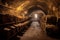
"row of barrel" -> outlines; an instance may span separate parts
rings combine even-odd
[[[17,35],[22,36],[23,36],[24,32],[29,28],[30,24],[30,22],[24,22],[26,23],[22,23],[10,25],[6,25],[4,28],[0,29],[0,40],[9,40],[13,37]],[[3,27],[3,26],[2,25],[2,27]]]
[[[4,15],[0,14],[0,40],[9,40],[17,35],[23,36],[24,32],[29,28],[31,22],[27,20],[31,19],[30,18],[24,19],[23,20],[14,16],[8,15],[9,14]]]
[[[51,18],[47,18],[47,22],[46,23],[50,25],[54,25],[50,27],[49,26],[47,27],[46,28],[47,35],[54,38],[60,38],[60,19],[59,17],[57,21],[57,17],[53,16],[49,17]]]

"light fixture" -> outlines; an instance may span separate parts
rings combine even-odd
[[[34,17],[37,18],[38,18],[38,14],[35,14]]]

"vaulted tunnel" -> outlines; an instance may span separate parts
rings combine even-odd
[[[0,13],[0,40],[60,40],[59,37],[60,39],[60,18],[58,14],[59,14],[59,10],[58,12],[59,7],[58,4],[59,6],[59,1],[55,0],[0,0],[0,10],[1,8]],[[45,16],[42,16],[43,15]]]

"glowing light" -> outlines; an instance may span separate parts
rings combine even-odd
[[[25,2],[21,4],[21,5],[16,8],[16,10],[17,12],[22,10],[31,2],[29,1],[25,1]]]
[[[37,14],[33,15],[36,17],[34,18],[38,18],[38,15]]]

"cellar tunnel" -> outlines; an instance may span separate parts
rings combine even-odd
[[[0,0],[0,40],[60,40],[60,21],[59,10],[60,12],[59,7],[59,3],[60,1],[58,0]]]

